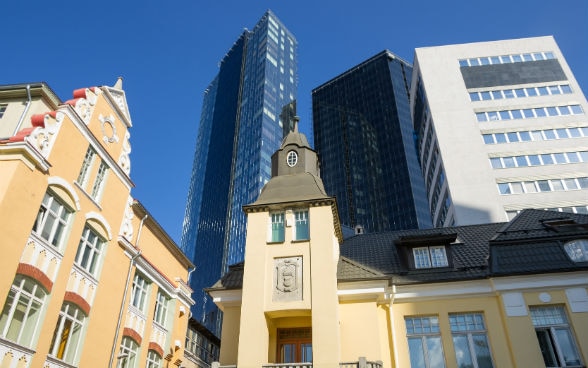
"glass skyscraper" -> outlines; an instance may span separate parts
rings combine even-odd
[[[252,30],[245,30],[223,58],[217,75],[205,91],[191,179],[183,228],[181,247],[197,267],[191,278],[196,304],[193,308],[193,317],[215,334],[220,334],[218,310],[202,289],[211,286],[227,271],[229,265],[243,261],[246,227],[246,217],[242,210],[243,205],[254,202],[263,186],[271,178],[271,156],[280,146],[286,121],[282,121],[284,107],[295,102],[297,87],[297,40],[269,9]]]
[[[387,50],[378,54],[318,87],[312,91],[312,99],[314,142],[321,166],[321,177],[328,194],[336,196],[341,224],[350,227],[360,226],[368,232],[432,227],[423,179],[417,158],[409,100],[410,83],[412,75],[412,66]]]

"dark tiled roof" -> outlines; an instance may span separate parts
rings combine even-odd
[[[237,264],[229,266],[229,271],[219,280],[210,288],[207,290],[222,290],[241,289],[242,287],[244,267],[244,262],[242,262]]]
[[[386,275],[355,262],[345,257],[340,257],[338,264],[337,270],[338,280],[343,281],[356,280],[360,279],[364,280],[369,279],[387,279]]]

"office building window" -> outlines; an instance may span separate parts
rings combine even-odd
[[[428,247],[421,247],[413,248],[413,252],[415,268],[419,269],[422,268],[427,268],[448,267],[448,261],[446,253],[445,246],[430,246]]]
[[[96,153],[92,147],[89,147],[86,152],[79,175],[78,174],[77,182],[80,186],[85,187],[88,181],[88,178],[96,156]]]
[[[450,314],[449,319],[458,367],[487,368],[493,368],[493,364],[486,331],[483,315],[479,313],[467,313],[463,314]]]
[[[417,317],[405,317],[411,367],[414,368],[445,368],[444,356],[440,333],[438,318],[437,316],[421,316]]]
[[[95,233],[92,229],[86,226],[83,231],[81,239],[78,248],[75,260],[75,263],[96,278],[98,270],[105,242],[102,238]]]
[[[156,352],[154,350],[150,350],[148,351],[147,360],[147,368],[161,368],[162,366],[162,359],[160,355]]]
[[[166,327],[166,322],[168,311],[169,298],[165,294],[159,290],[157,294],[156,305],[155,303],[154,321],[163,327]]]
[[[33,232],[38,235],[56,248],[60,247],[64,235],[71,216],[71,211],[55,197],[51,193],[46,193],[45,195],[33,226]]]
[[[78,352],[81,346],[84,324],[86,317],[82,310],[73,304],[65,303],[62,307],[57,323],[51,344],[50,351],[51,355],[68,363],[76,365],[77,361]]]
[[[579,105],[566,105],[564,106],[551,106],[523,109],[507,110],[495,111],[477,112],[476,115],[478,122],[500,121],[521,119],[538,118],[549,116],[554,116],[577,115],[584,114],[583,108]]]
[[[21,345],[31,348],[36,333],[40,322],[40,317],[47,293],[43,287],[34,280],[30,278],[17,274],[11,287],[0,317],[0,332],[2,337]]]
[[[562,306],[548,306],[544,307],[529,307],[531,316],[540,348],[546,367],[581,367],[582,365],[579,352],[569,325],[567,319],[565,312]]]
[[[278,213],[274,213],[270,214],[271,224],[271,233],[270,242],[282,242],[285,240],[284,233],[284,215],[283,211]]]
[[[96,179],[93,186],[91,195],[94,200],[99,201],[101,197],[105,184],[107,174],[108,170],[108,166],[103,162],[101,162],[96,178]]]
[[[131,299],[131,305],[138,309],[141,312],[145,313],[145,309],[147,302],[147,298],[150,284],[148,282],[140,273],[136,273],[134,277],[133,283],[133,287]]]
[[[568,242],[564,244],[564,248],[566,252],[572,261],[577,262],[588,262],[588,239],[578,239],[580,240],[575,240]]]
[[[511,89],[485,91],[471,92],[469,93],[471,101],[507,99],[526,97],[542,96],[546,95],[569,94],[573,92],[569,85],[556,85],[558,84],[541,87],[531,87],[516,89],[515,90]]]
[[[309,227],[308,214],[308,210],[301,210],[299,211],[294,211],[295,226],[294,227],[294,240],[309,240]]]
[[[123,337],[121,345],[117,359],[118,359],[117,368],[136,368],[138,363],[137,358],[138,351],[139,347],[137,343],[128,336]]]

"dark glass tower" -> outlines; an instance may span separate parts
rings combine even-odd
[[[221,61],[219,72],[205,92],[183,227],[181,247],[197,267],[190,279],[196,304],[193,308],[193,317],[215,334],[220,334],[220,320],[217,309],[202,289],[209,287],[228,270],[228,266],[243,261],[246,226],[246,217],[242,210],[243,205],[254,202],[263,186],[271,177],[271,156],[280,146],[283,135],[283,127],[290,122],[282,122],[280,116],[284,107],[296,100],[297,82],[297,43],[294,37],[271,11],[267,11],[252,30],[245,30]]]
[[[312,90],[314,142],[321,166],[321,177],[328,194],[336,196],[341,224],[351,227],[361,226],[368,232],[432,227],[422,176],[417,158],[409,102],[409,95],[412,66],[388,51],[383,51],[322,85]]]

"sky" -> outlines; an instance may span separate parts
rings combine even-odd
[[[412,63],[415,48],[506,39],[553,35],[584,93],[588,92],[588,0],[494,0],[490,1],[436,0],[407,1],[391,0],[250,0],[148,0],[58,1],[33,0],[29,1],[6,1],[2,6],[0,66],[0,84],[46,82],[63,101],[70,99],[74,89],[97,86],[112,86],[121,75],[133,124],[131,131],[131,177],[135,184],[131,194],[143,204],[179,245],[204,90],[218,72],[218,63],[245,28],[252,29],[267,9],[271,9],[298,40],[298,114],[301,118],[301,132],[311,135],[311,90],[381,51],[387,49]]]

